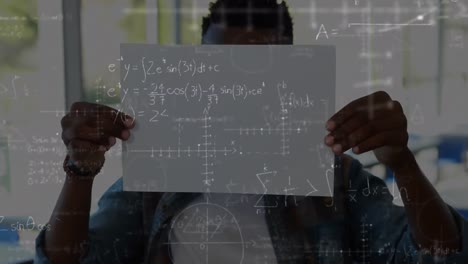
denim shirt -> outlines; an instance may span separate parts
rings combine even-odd
[[[462,249],[458,252],[451,252],[444,258],[435,259],[418,247],[413,240],[403,208],[393,204],[393,197],[385,182],[365,171],[357,160],[352,161],[348,176],[344,178],[339,167],[335,169],[334,198],[314,197],[301,197],[268,195],[264,196],[265,202],[276,205],[264,211],[274,250],[278,263],[464,263],[468,263],[468,244],[466,240],[468,232],[467,221],[453,209],[449,207],[457,223],[462,242]],[[160,193],[124,192],[122,178],[109,188],[99,201],[99,209],[90,219],[88,239],[85,250],[81,250],[82,254],[81,263],[171,263],[168,235],[171,225],[171,220],[192,201],[198,197],[199,193]],[[45,234],[43,230],[36,239],[36,252],[35,263],[50,263],[43,250]]]

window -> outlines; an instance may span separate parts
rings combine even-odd
[[[0,206],[1,210],[0,217],[2,228],[8,227],[19,222],[23,223],[32,218],[36,224],[27,226],[26,230],[21,234],[24,241],[32,242],[36,233],[28,232],[47,221],[59,192],[63,175],[58,170],[64,155],[58,154],[65,149],[61,145],[59,116],[65,107],[63,68],[63,48],[62,23],[63,19],[60,1],[9,0],[0,2]],[[0,244],[0,262],[13,261],[31,254],[33,243],[28,247],[15,247],[10,245]],[[7,246],[12,247],[8,251]]]
[[[59,133],[61,129],[55,113],[64,109],[64,89],[63,80],[61,7],[57,1],[41,2],[20,0],[18,1],[2,1],[0,11],[0,26],[2,33],[0,33],[0,56],[4,57],[0,61],[0,109],[0,133],[2,149],[2,162],[9,162],[9,164],[2,163],[2,177],[0,191],[2,210],[2,214],[21,215],[43,210],[45,202],[39,201],[46,198],[50,193],[46,191],[56,179],[39,179],[43,176],[47,176],[45,170],[52,170],[53,166],[46,168],[45,161],[38,153],[42,147],[42,153],[47,150],[44,142],[61,141]],[[41,193],[41,199],[31,196]],[[49,184],[39,184],[49,180]],[[53,156],[45,156],[46,159]]]

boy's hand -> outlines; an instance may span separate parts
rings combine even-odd
[[[331,132],[325,137],[325,144],[331,147],[335,154],[341,154],[350,149],[356,154],[360,154],[372,150],[380,162],[385,165],[394,170],[400,167],[411,152],[407,147],[408,140],[407,125],[407,120],[403,112],[402,106],[398,101],[394,101],[387,93],[381,91],[358,99],[348,104],[333,116],[330,119],[327,123],[327,130]]]
[[[103,165],[105,160],[104,153],[116,144],[116,138],[123,140],[127,140],[130,136],[130,131],[134,126],[134,120],[129,116],[112,108],[102,105],[83,102],[78,102],[73,104],[68,114],[62,118],[61,122],[62,130],[62,139],[68,150],[67,159],[80,169],[91,173],[93,177],[99,172]]]

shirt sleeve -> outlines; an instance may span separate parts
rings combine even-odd
[[[142,194],[138,192],[124,192],[122,177],[103,194],[98,203],[98,210],[90,218],[88,240],[84,248],[80,263],[136,263],[140,262],[143,256],[144,242],[142,211]],[[36,239],[36,251],[34,263],[49,264],[50,262],[44,253],[43,247],[44,247],[45,232],[41,231]]]
[[[388,188],[383,180],[365,171],[357,160],[353,160],[349,173],[348,198],[348,208],[350,212],[351,236],[351,246],[355,260],[373,263],[433,263],[438,260],[419,249],[412,236],[404,208],[393,203],[393,200],[401,199],[406,193],[406,189],[401,189],[398,196],[393,197],[394,191],[392,188]],[[453,209],[449,207],[454,217],[457,222],[463,244],[463,249],[459,252],[451,252],[444,258],[439,260],[447,260],[445,263],[467,263],[468,258],[467,255],[468,249],[466,241],[466,220]]]
[[[443,259],[446,263],[468,263],[468,221],[454,209],[450,206],[449,207],[449,208],[457,224],[458,229],[459,231],[461,243],[462,245],[460,251],[456,252],[453,252]],[[443,260],[442,263],[444,263]]]

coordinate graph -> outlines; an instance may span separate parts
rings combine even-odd
[[[241,45],[168,46],[129,44],[121,44],[121,110],[135,118],[136,125],[131,138],[123,147],[124,177],[124,189],[131,191],[205,192],[328,196],[332,195],[333,178],[329,175],[333,167],[333,156],[329,150],[323,147],[323,139],[326,134],[325,123],[335,109],[335,49],[330,46],[293,46]],[[258,175],[266,167],[276,175],[266,182]]]

